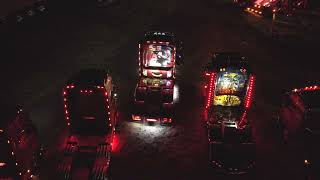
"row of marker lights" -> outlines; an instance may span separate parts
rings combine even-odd
[[[310,91],[316,90],[320,90],[320,86],[309,86],[307,87],[306,87],[298,89],[297,88],[291,91],[295,92]]]
[[[6,163],[0,163],[0,167],[2,167],[6,165]],[[7,143],[10,144],[11,143],[10,140],[7,140]],[[13,156],[16,154],[12,151],[11,154]],[[27,171],[27,173],[30,173],[31,172],[29,168]],[[1,128],[0,131],[0,132],[4,132]],[[18,164],[16,161],[15,165],[18,166]],[[20,175],[22,175],[21,171],[19,174]],[[33,176],[34,175],[29,176],[32,178]]]
[[[257,13],[261,15],[263,13],[260,11],[252,9],[254,8],[249,8],[248,6],[247,10],[253,12]]]
[[[254,76],[250,76],[249,85],[248,94],[245,101],[245,108],[249,108],[251,104],[252,99],[252,95],[254,83]]]

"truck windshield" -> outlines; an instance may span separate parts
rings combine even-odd
[[[173,47],[172,47],[168,45],[164,45],[150,44],[152,45],[148,45],[144,46],[143,51],[143,65],[146,67],[152,67],[168,68],[172,68],[174,64],[174,54]]]
[[[215,95],[213,100],[213,104],[215,105],[226,106],[239,106],[242,102],[245,96],[248,82],[248,77],[246,72],[247,71],[243,69],[221,68],[220,72],[217,73],[216,83],[215,90]]]
[[[102,91],[97,92],[93,91],[92,93],[73,92],[69,94],[69,106],[68,104],[69,109],[71,126],[72,131],[77,134],[90,134],[95,135],[104,134],[108,131],[109,117],[107,108],[108,106],[106,99],[107,98]]]

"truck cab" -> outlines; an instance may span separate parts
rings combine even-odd
[[[112,74],[104,70],[96,69],[87,69],[79,72],[69,80],[63,90],[63,95],[65,118],[68,128],[68,136],[65,141],[63,149],[64,156],[58,168],[59,174],[66,179],[78,177],[79,173],[86,173],[84,176],[92,178],[92,179],[107,178],[109,169],[110,158],[115,134],[116,126],[118,122],[119,115],[118,102],[118,92]],[[80,172],[79,169],[85,169]]]
[[[250,107],[253,99],[253,93],[255,77],[252,72],[246,59],[237,53],[228,53],[215,53],[212,58],[211,62],[207,65],[205,73],[205,81],[204,88],[205,96],[204,121],[208,130],[209,156],[210,163],[219,168],[229,173],[245,173],[252,166],[252,158],[251,153],[253,152],[254,142],[251,132],[251,122],[248,117],[250,111]],[[223,153],[218,157],[218,151]]]
[[[39,177],[38,169],[41,158],[41,148],[36,127],[33,124],[29,117],[28,113],[23,110],[20,106],[5,105],[1,105],[0,137],[0,179],[29,180]]]

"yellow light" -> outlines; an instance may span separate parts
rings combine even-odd
[[[310,164],[308,160],[304,160],[304,162],[306,165]]]
[[[141,117],[139,116],[132,115],[132,119],[138,121],[142,120],[141,119]]]

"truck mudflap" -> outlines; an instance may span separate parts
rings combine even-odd
[[[233,144],[228,144],[220,142],[216,142],[212,141],[213,142],[209,142],[209,163],[214,167],[216,171],[228,174],[247,174],[253,172],[253,171],[255,167],[255,143],[247,142],[249,143]]]
[[[68,156],[64,157],[62,161],[58,164],[57,173],[58,178],[61,179],[67,180],[70,179],[70,173],[73,159],[72,156]]]
[[[107,180],[109,175],[108,173],[109,169],[110,157],[100,156],[96,158],[93,164],[89,179],[92,180]]]

